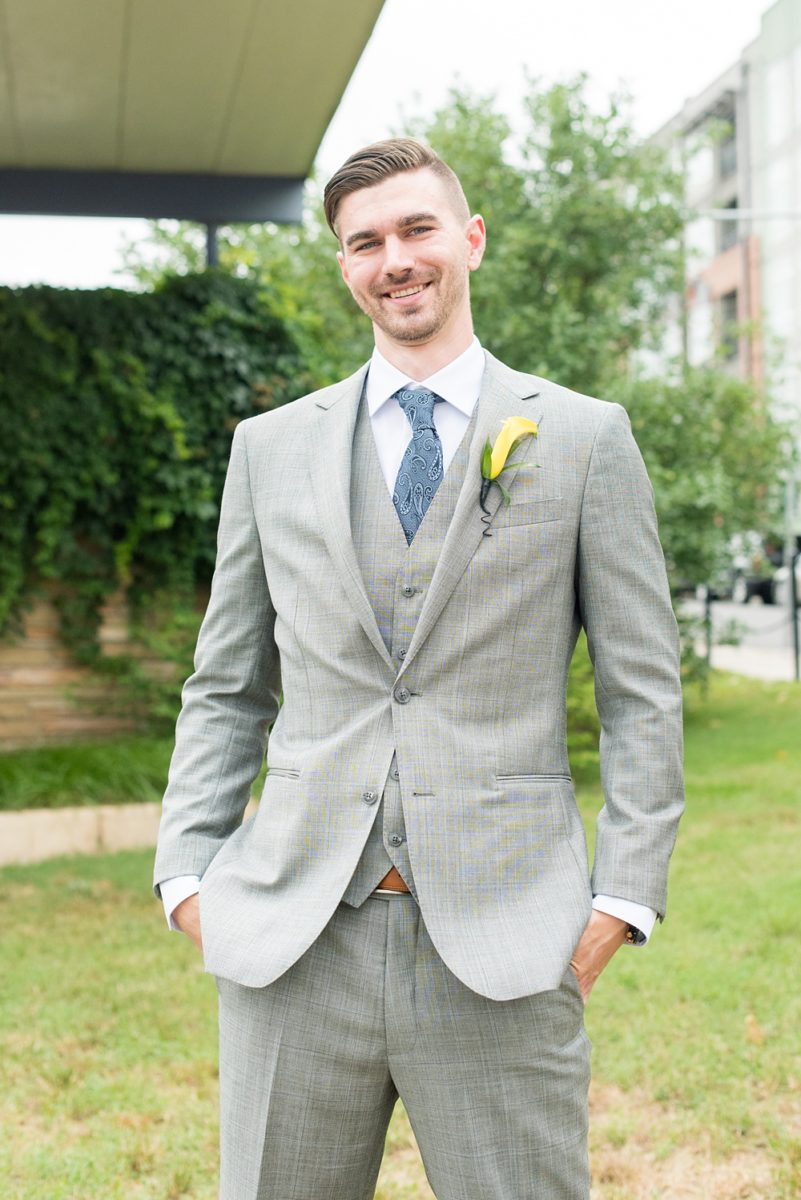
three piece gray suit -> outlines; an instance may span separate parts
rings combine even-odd
[[[648,480],[624,410],[510,370],[488,354],[481,395],[461,444],[411,545],[407,543],[380,471],[361,397],[366,372],[246,422],[236,429],[221,513],[217,569],[178,728],[157,853],[155,880],[198,873],[205,962],[221,991],[221,1081],[230,1197],[315,1200],[313,1180],[325,1180],[326,1197],[370,1197],[395,1086],[407,1104],[437,1196],[475,1200],[586,1196],[586,1170],[559,1166],[566,1145],[580,1147],[587,1133],[581,1104],[565,1126],[573,1088],[586,1099],[586,1038],[570,957],[588,919],[593,891],[665,910],[667,868],[683,803],[678,645]],[[287,1045],[300,1052],[296,1091],[332,1052],[325,1019],[363,1005],[398,1021],[415,1012],[416,1074],[397,1059],[358,1101],[353,1092],[370,1074],[354,1047],[352,1076],[333,1076],[327,1099],[311,1077],[284,1128],[311,1120],[317,1091],[338,1129],[351,1102],[358,1128],[373,1104],[382,1120],[361,1139],[368,1177],[345,1185],[324,1174],[321,1125],[303,1151],[259,1147],[255,1166],[235,1167],[235,1142],[263,1135],[274,1098],[290,1089]],[[595,667],[604,793],[592,880],[566,752],[564,688],[579,626],[584,625]],[[422,1075],[450,1070],[459,1061],[469,1127],[515,1143],[480,1185],[460,1170],[466,1150],[439,1159],[428,1116],[416,1122],[410,1097]],[[511,505],[492,487],[486,527],[479,504],[481,450],[509,416],[531,416],[541,428],[510,457],[536,464],[503,473]],[[333,991],[345,944],[396,957],[396,982],[355,981],[357,1001],[348,1002],[345,975]],[[489,1120],[496,1069],[489,1042],[504,1061],[535,1048],[542,1073],[516,1096],[504,1086],[500,1127]],[[256,817],[240,825],[271,723],[268,777]],[[364,901],[393,863],[412,889],[409,897]],[[540,1139],[508,1116],[514,1109],[531,1112],[541,1092]],[[553,1057],[551,1027],[574,1057]],[[481,1036],[464,1039],[470,1005]],[[430,1090],[420,1103],[432,1114],[443,1105]],[[360,1142],[352,1128],[331,1143]]]

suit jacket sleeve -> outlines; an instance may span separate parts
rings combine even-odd
[[[668,864],[683,806],[682,755],[682,714],[678,635],[657,528],[652,489],[625,410],[618,405],[609,405],[597,432],[589,464],[582,503],[577,570],[578,602],[595,671],[595,692],[601,727],[600,747],[601,777],[605,801],[598,818],[592,890],[652,907],[663,918],[666,908]]]
[[[156,894],[159,882],[177,875],[202,874],[222,844],[241,823],[253,781],[263,762],[269,727],[277,715],[280,702],[280,662],[274,638],[275,614],[267,583],[251,494],[246,441],[246,421],[235,432],[221,506],[217,559],[208,608],[199,633],[193,673],[184,686],[159,835],[154,875]]]

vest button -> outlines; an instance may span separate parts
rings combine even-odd
[[[404,840],[403,836],[396,834],[394,834],[389,837],[390,844],[396,847],[402,845]]]
[[[405,704],[410,700],[411,694],[409,690],[403,686],[395,690],[394,695],[395,698],[398,703]]]
[[[390,773],[392,780],[399,780],[399,771],[397,767],[391,769]]]
[[[404,659],[406,654],[406,649],[400,649],[397,653],[397,657],[401,659]]]
[[[402,590],[402,594],[407,597],[410,597],[414,595],[416,590],[413,586],[409,585],[405,585]]]
[[[375,803],[378,798],[378,794],[373,791],[366,791],[362,793],[361,799],[367,804],[371,805]]]

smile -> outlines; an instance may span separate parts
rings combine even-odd
[[[401,299],[420,294],[429,284],[421,284],[385,293],[391,300]]]

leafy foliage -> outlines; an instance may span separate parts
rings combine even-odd
[[[786,459],[787,428],[772,416],[768,405],[752,383],[715,369],[687,369],[656,379],[631,377],[616,381],[611,394],[629,411],[634,435],[642,451],[654,489],[662,542],[672,580],[685,586],[709,581],[725,563],[731,535],[746,530],[769,530],[778,519],[777,506],[780,500],[776,487],[779,471]]]
[[[208,597],[205,589],[195,595],[175,587],[161,589],[143,598],[132,610],[128,632],[137,652],[105,657],[94,665],[108,683],[101,700],[103,711],[124,718],[133,728],[146,732],[172,734],[177,713],[180,709],[183,684],[193,671],[196,642]]]
[[[483,213],[488,229],[488,252],[472,283],[476,329],[483,343],[506,362],[590,394],[601,395],[625,366],[627,354],[641,345],[661,320],[665,291],[675,291],[680,281],[681,183],[662,151],[638,141],[619,103],[613,102],[606,113],[593,112],[584,95],[584,79],[538,91],[534,86],[525,102],[521,134],[514,139],[509,121],[494,110],[489,99],[455,91],[448,106],[419,130],[460,176],[470,203]]]
[[[586,637],[582,631],[570,667],[567,706],[568,748],[571,773],[579,782],[595,782],[597,778],[600,723],[595,702],[594,673],[587,646]]]
[[[30,591],[44,580],[53,583],[65,640],[81,661],[92,662],[99,658],[96,635],[101,605],[120,586],[135,603],[164,587],[186,593],[209,579],[213,565],[218,508],[233,428],[240,419],[283,402],[303,387],[304,373],[295,343],[275,311],[275,299],[261,283],[209,271],[201,276],[166,277],[152,293],[138,294],[112,289],[84,293],[45,287],[0,290],[0,332],[14,352],[5,358],[0,383],[0,416],[5,435],[0,446],[0,629],[12,624]]]
[[[350,374],[370,356],[373,342],[371,328],[344,286],[336,259],[336,243],[323,217],[321,190],[313,178],[306,186],[303,223],[299,228],[271,224],[226,226],[219,230],[219,268],[241,277],[264,282],[276,299],[277,309],[297,346],[313,386],[324,386]],[[167,275],[202,269],[204,240],[198,227],[188,222],[153,221],[149,238],[128,244],[124,252],[125,273],[145,287],[155,287]]]

